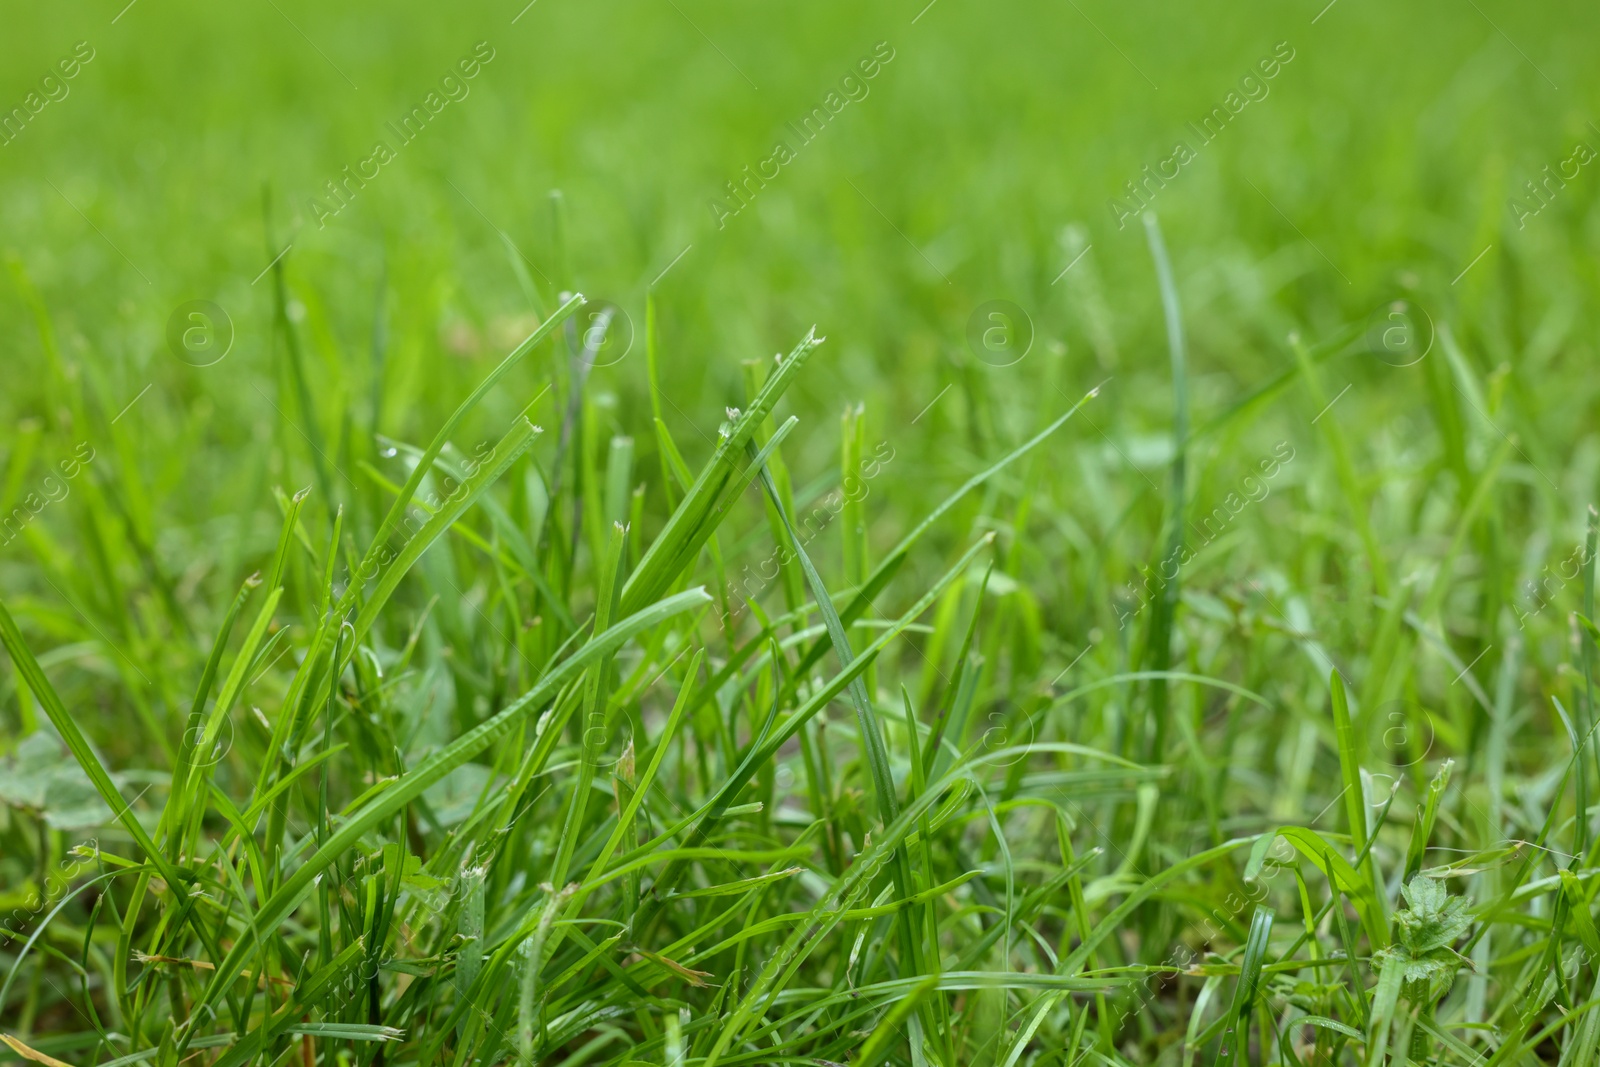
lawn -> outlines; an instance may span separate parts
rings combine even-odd
[[[0,13],[0,1018],[0,1062],[84,1065],[716,1065],[1486,1067],[1600,1063],[1595,605],[1600,213],[1599,14],[1578,5],[1307,3],[741,4],[715,0],[209,5],[95,0]]]

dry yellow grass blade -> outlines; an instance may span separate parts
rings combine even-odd
[[[69,1064],[32,1048],[13,1036],[0,1033],[0,1039],[15,1052],[27,1060],[44,1064],[48,1067],[72,1067]]]

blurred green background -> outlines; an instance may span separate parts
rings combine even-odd
[[[1052,513],[1023,547],[1025,574],[1063,634],[1115,623],[1114,588],[1155,556],[1173,406],[1155,282],[1141,226],[1119,227],[1108,201],[1185,138],[1199,153],[1154,199],[1178,273],[1191,349],[1193,422],[1199,427],[1293,366],[1287,335],[1336,348],[1397,298],[1453,332],[1483,389],[1457,409],[1475,456],[1513,434],[1514,555],[1577,537],[1596,466],[1592,329],[1596,174],[1587,166],[1520,230],[1505,201],[1594,133],[1593,9],[1496,3],[1115,5],[1106,3],[752,4],[695,2],[322,6],[285,0],[225,7],[140,0],[132,4],[6,5],[0,47],[0,105],[15,107],[82,40],[94,57],[0,154],[0,244],[14,258],[0,295],[6,511],[65,447],[92,440],[177,599],[214,612],[271,545],[279,520],[271,490],[314,484],[320,451],[334,500],[359,496],[338,472],[377,450],[375,433],[418,442],[567,289],[616,302],[638,341],[591,379],[598,441],[619,430],[639,437],[642,470],[653,470],[644,357],[644,293],[656,282],[664,418],[696,466],[729,405],[743,402],[742,362],[788,349],[811,323],[830,339],[785,403],[803,419],[787,450],[801,485],[837,469],[839,410],[864,402],[871,439],[893,442],[897,476],[872,501],[872,541],[887,545],[941,495],[1108,377],[1104,396],[1052,446]],[[1428,366],[1397,368],[1346,345],[1324,375],[1347,431],[1392,507],[1378,532],[1398,560],[1449,535],[1430,492],[1389,481],[1435,469],[1413,449],[1424,426]],[[1298,390],[1198,446],[1190,494],[1203,512],[1278,439],[1309,440],[1315,405]],[[480,41],[495,58],[323,229],[308,205],[346,165],[354,165]],[[724,228],[709,205],[883,41],[894,59]],[[1301,506],[1253,517],[1238,531],[1245,559],[1275,558],[1272,538],[1313,534],[1348,549],[1332,486],[1303,465]],[[225,361],[199,369],[174,358],[165,337],[174,309],[193,299],[222,306],[236,333]],[[998,298],[1024,309],[1035,337],[1026,358],[1002,368],[979,359],[966,340],[975,308]],[[1284,41],[1294,56],[1211,145],[1189,129]],[[311,395],[298,396],[272,329],[272,259],[288,244],[282,264]],[[553,349],[521,367],[481,422],[496,426],[559,373]],[[19,540],[0,553],[0,587],[56,598]],[[69,504],[34,523],[64,576],[74,573]],[[25,295],[31,285],[48,311],[66,377],[58,381]]]
[[[1319,332],[1368,313],[1410,282],[1442,316],[1467,306],[1496,359],[1517,354],[1546,308],[1586,278],[1588,171],[1524,232],[1509,232],[1505,198],[1592,133],[1586,39],[1593,12],[1507,5],[1337,3],[1312,25],[1321,5],[934,4],[913,24],[921,5],[574,4],[330,7],[278,0],[229,8],[138,0],[133,5],[7,6],[0,102],[12,107],[81,39],[96,50],[63,101],[49,104],[0,156],[1,231],[49,302],[69,350],[94,363],[108,390],[138,389],[154,376],[167,396],[227,402],[241,375],[266,369],[267,284],[250,284],[269,259],[261,190],[272,190],[278,246],[293,238],[290,276],[309,313],[310,352],[339,390],[362,394],[375,291],[386,258],[396,367],[466,382],[478,369],[428,355],[487,356],[495,321],[531,310],[494,228],[508,234],[543,278],[615,300],[638,320],[645,285],[691,243],[661,290],[673,396],[697,404],[736,377],[736,360],[777,350],[813,321],[834,340],[803,386],[819,404],[855,398],[908,419],[963,358],[962,328],[977,302],[1006,296],[1030,311],[1043,339],[1065,341],[1073,379],[1098,374],[1065,284],[1049,285],[1067,262],[1062,227],[1084,223],[1113,306],[1120,347],[1139,353],[1151,339],[1152,276],[1138,228],[1117,229],[1106,204],[1282,40],[1296,58],[1156,200],[1184,281],[1198,368],[1241,378],[1272,366],[1287,328]],[[481,40],[496,52],[463,101],[452,104],[324,230],[317,231],[306,205]],[[744,212],[718,232],[706,204],[882,40],[896,58]],[[168,362],[161,337],[169,311],[186,298],[212,299],[229,311],[240,336],[224,373],[196,376]],[[14,291],[0,298],[16,364],[37,365],[37,347]],[[569,221],[564,257],[553,241],[546,196],[562,189]],[[1479,306],[1505,272],[1516,273],[1519,307]],[[635,393],[637,360],[613,372],[620,394]],[[1488,243],[1497,249],[1454,289],[1448,283]],[[37,398],[14,382],[6,403],[21,412]]]

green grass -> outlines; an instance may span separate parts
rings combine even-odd
[[[0,18],[0,119],[18,106],[0,160],[0,1039],[0,1061],[163,1065],[759,1064],[1584,1067],[1600,1056],[1596,707],[1596,224],[1594,12],[1487,4],[1109,5],[608,3],[226,7],[99,1],[70,11],[11,5]],[[1219,105],[1231,117],[1214,137],[1194,128]]]

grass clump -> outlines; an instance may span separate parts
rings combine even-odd
[[[4,149],[0,487],[0,1062],[161,1067],[890,1064],[900,1067],[1590,1065],[1600,1049],[1596,709],[1593,214],[1586,170],[1508,221],[1503,201],[1587,132],[1549,93],[1586,93],[1585,13],[1308,10],[1140,11],[1028,4],[1006,18],[949,1],[898,11],[645,9],[535,5],[464,13],[402,2],[387,26],[289,4],[204,14],[139,3],[83,29],[96,59]],[[1279,40],[1294,50],[1271,84],[1133,218],[1123,185]],[[465,55],[486,55],[463,92],[333,213],[323,183]],[[734,212],[725,184],[879,43],[893,62]],[[68,54],[37,12],[17,12],[6,69]]]

